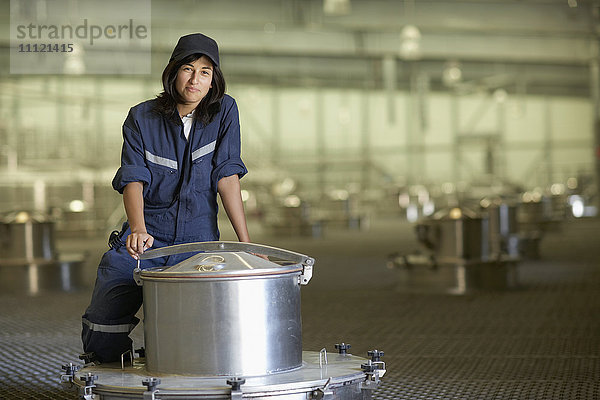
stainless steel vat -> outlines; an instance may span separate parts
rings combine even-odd
[[[380,359],[385,353],[377,349],[367,352],[370,360],[354,356],[348,352],[350,344],[336,344],[337,354],[327,353],[325,347],[317,352],[302,351],[299,287],[311,281],[314,259],[301,254],[262,245],[232,242],[205,242],[166,247],[143,253],[142,259],[192,252],[202,252],[174,266],[134,271],[134,280],[143,286],[144,297],[145,355],[128,363],[88,364],[81,369],[71,363],[62,366],[61,382],[77,388],[81,398],[98,398],[106,400],[143,399],[268,399],[295,400],[318,399],[341,400],[369,400],[386,372],[385,362]],[[262,254],[281,261],[268,261],[253,254]]]
[[[437,262],[454,264],[472,261],[488,261],[490,254],[488,220],[486,216],[466,208],[454,208],[438,212],[433,217],[421,221],[416,225],[417,239],[432,251]]]
[[[485,198],[480,201],[481,208],[487,213],[489,221],[490,255],[492,259],[499,260],[507,257],[512,258],[518,258],[519,254],[518,221],[517,223],[517,205],[505,199],[497,198]]]
[[[68,258],[59,257],[55,249],[54,230],[54,222],[40,214],[22,211],[5,215],[0,222],[0,292],[14,294],[25,293],[31,295],[37,295],[45,291],[57,289],[67,291],[84,286],[84,278],[82,270],[83,260],[83,255],[72,255]]]
[[[217,250],[198,254],[172,267],[147,269],[138,272],[139,278],[143,283],[144,307],[144,325],[146,352],[146,366],[148,371],[158,373],[198,375],[253,376],[291,370],[302,365],[302,343],[300,301],[300,285],[303,279],[304,266],[300,263],[280,265],[244,251],[225,251]],[[218,242],[197,243],[197,248],[204,248]],[[230,242],[230,246],[243,244]]]
[[[538,231],[542,230],[546,220],[545,211],[545,207],[542,199],[539,200],[523,201],[519,204],[517,215],[519,226],[521,231]]]
[[[488,204],[489,212],[476,212],[466,207],[443,210],[437,213],[433,217],[420,221],[416,226],[417,239],[430,251],[424,254],[402,255],[393,253],[388,260],[388,266],[399,270],[400,282],[400,290],[415,290],[421,292],[444,292],[454,294],[465,294],[473,291],[507,289],[516,287],[518,278],[516,269],[518,242],[516,233],[515,210],[508,207],[504,208],[499,205],[494,207]]]
[[[38,261],[50,260],[54,259],[55,254],[54,231],[54,222],[46,220],[43,216],[36,214],[25,212],[20,212],[6,215],[0,223],[0,253],[2,256],[0,259],[0,264],[11,264]]]

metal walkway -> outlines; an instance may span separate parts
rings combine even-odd
[[[343,341],[352,345],[351,353],[364,357],[369,349],[384,350],[388,371],[374,397],[380,399],[600,399],[600,248],[598,240],[600,220],[566,222],[562,231],[547,234],[542,243],[542,260],[522,262],[519,266],[519,289],[501,292],[480,292],[462,296],[421,292],[397,285],[395,272],[385,269],[386,254],[396,251],[411,251],[414,245],[410,226],[397,227],[393,224],[374,225],[370,232],[344,232],[321,239],[270,239],[265,236],[261,242],[304,252],[318,259],[313,280],[302,292],[304,350],[317,350],[324,347],[334,352],[334,344]],[[0,399],[77,399],[76,393],[62,388],[58,381],[61,364],[80,361],[76,358],[80,352],[79,319],[89,299],[89,289],[73,293],[48,293],[35,297],[0,295]],[[137,347],[141,346],[142,331],[139,326],[134,332]]]

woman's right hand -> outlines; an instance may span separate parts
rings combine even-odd
[[[138,260],[140,255],[144,253],[144,251],[152,247],[154,239],[151,235],[146,232],[134,233],[128,235],[126,242],[126,247],[129,254],[136,260]]]

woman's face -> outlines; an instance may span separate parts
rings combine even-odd
[[[183,100],[185,104],[195,108],[208,92],[212,86],[213,68],[212,64],[209,58],[203,55],[198,59],[190,63],[184,64],[178,69],[175,85],[176,90]]]

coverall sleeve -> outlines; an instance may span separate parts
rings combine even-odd
[[[135,182],[142,182],[146,188],[151,182],[151,174],[146,165],[142,138],[137,124],[130,109],[129,114],[123,125],[123,144],[121,158],[121,165],[112,181],[113,188],[122,194],[125,187],[128,183]]]
[[[236,174],[241,178],[248,172],[240,156],[241,148],[240,127],[238,109],[235,101],[231,98],[231,102],[225,110],[222,119],[219,136],[217,149],[213,161],[215,166],[212,173],[211,179],[214,186],[212,187],[217,187],[217,184],[221,178]]]

